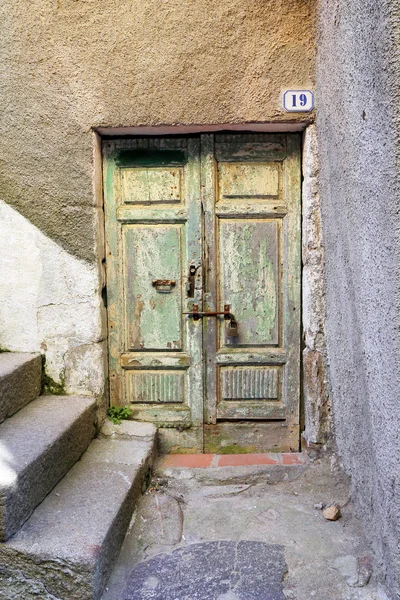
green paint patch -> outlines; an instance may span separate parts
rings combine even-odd
[[[173,166],[183,166],[187,161],[184,151],[176,150],[165,150],[143,149],[122,150],[116,159],[117,166],[122,167],[150,167]]]
[[[0,353],[8,353],[11,351],[5,348],[0,347]]]

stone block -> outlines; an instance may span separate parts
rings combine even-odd
[[[4,540],[15,534],[37,506],[79,458],[89,445],[95,433],[95,402],[93,398],[68,396],[41,396],[0,425],[0,539]]]
[[[157,428],[153,423],[125,420],[124,420],[118,425],[113,423],[110,419],[106,419],[101,430],[101,436],[108,438],[113,438],[126,439],[135,438],[149,440],[149,441],[153,439],[157,432]]]
[[[40,394],[41,386],[42,363],[40,354],[20,353],[5,352],[0,354],[0,423],[15,413],[37,397]]]
[[[28,597],[32,586],[47,591],[42,597],[46,600],[97,600],[101,595],[117,556],[126,532],[145,477],[154,459],[155,441],[154,435],[152,441],[102,439],[93,441],[88,450],[40,505],[18,533],[11,540],[0,546],[0,563],[5,587],[7,581],[16,579],[21,597]],[[0,597],[2,592],[0,576]]]

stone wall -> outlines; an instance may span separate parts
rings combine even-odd
[[[388,586],[394,598],[400,598],[400,490],[400,443],[399,284],[400,280],[399,241],[400,220],[399,165],[399,66],[400,12],[399,3],[388,0],[320,0],[317,72],[317,126],[320,157],[320,182],[326,267],[327,338],[336,440],[345,468],[352,478],[354,494]]]
[[[234,124],[266,122],[294,125],[309,121],[309,115],[292,115],[281,110],[281,93],[284,88],[313,87],[315,66],[315,5],[308,0],[245,2],[238,0],[118,0],[111,2],[64,0],[6,0],[0,4],[2,28],[0,79],[2,109],[0,125],[0,199],[3,203],[1,278],[8,283],[2,287],[0,306],[0,345],[11,350],[40,350],[46,354],[48,375],[71,391],[99,392],[101,386],[98,375],[104,366],[101,350],[105,334],[99,297],[102,286],[101,269],[96,266],[104,254],[98,226],[102,218],[101,195],[93,157],[97,149],[93,127],[129,127],[185,124]],[[92,374],[81,368],[81,364],[94,365]]]
[[[303,138],[303,156],[302,217],[302,311],[304,348],[302,353],[303,361],[303,383],[304,427],[303,436],[308,446],[317,445],[321,446],[328,442],[331,425],[331,409],[330,390],[327,361],[325,323],[326,319],[324,246],[322,234],[319,173],[318,143],[315,124],[306,129]]]
[[[6,349],[33,352],[40,350],[46,357],[46,370],[48,391],[103,395],[105,382],[104,357],[105,344],[100,297],[98,291],[99,278],[97,266],[74,257],[32,225],[26,218],[4,202],[0,200],[0,254],[5,276],[1,278],[1,308],[0,331],[1,346]]]

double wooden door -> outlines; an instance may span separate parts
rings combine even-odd
[[[130,405],[134,419],[158,424],[162,449],[177,452],[245,452],[298,449],[299,440],[300,302],[300,137],[288,134],[221,134],[186,137],[122,139],[103,141],[106,228],[110,387],[111,404]]]

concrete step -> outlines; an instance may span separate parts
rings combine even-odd
[[[42,363],[40,354],[2,352],[0,355],[0,423],[7,417],[11,416],[40,395],[41,385]]]
[[[97,600],[100,596],[116,559],[144,481],[154,458],[155,448],[155,429],[151,441],[143,439],[95,439],[87,451],[37,509],[19,532],[10,540],[0,546],[0,597],[32,599],[38,597],[42,600]]]
[[[0,425],[0,540],[6,540],[18,530],[33,511],[84,452],[94,437],[95,431],[95,400],[89,397],[69,396],[41,396],[15,414]]]

